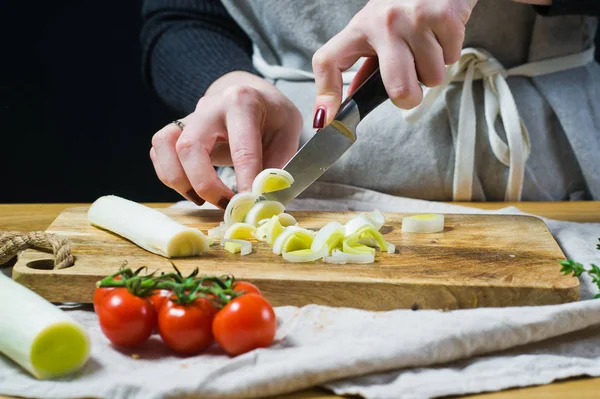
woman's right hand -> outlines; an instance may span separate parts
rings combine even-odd
[[[208,201],[224,210],[234,193],[219,179],[213,166],[234,166],[237,180],[238,192],[249,191],[258,172],[266,168],[281,168],[297,151],[302,124],[302,117],[295,105],[271,84],[259,77],[246,72],[236,71],[227,74],[213,82],[197,105],[195,111],[180,120],[185,126],[183,130],[173,124],[167,125],[153,136],[150,156],[159,179],[188,199],[199,205]]]

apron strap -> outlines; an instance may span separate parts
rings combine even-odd
[[[517,106],[506,80],[507,76],[538,76],[584,66],[594,60],[594,47],[581,53],[526,64],[507,70],[503,67],[499,61],[483,50],[471,48],[462,49],[460,60],[447,68],[445,80],[440,86],[425,90],[422,103],[404,114],[405,120],[410,123],[414,123],[421,118],[444,91],[453,82],[464,82],[460,105],[458,131],[455,141],[455,164],[453,186],[453,200],[458,201],[470,201],[472,197],[472,186],[475,160],[476,112],[473,96],[472,81],[483,80],[485,111],[485,118],[488,130],[489,143],[496,158],[510,169],[505,194],[505,201],[521,201],[526,161],[530,153],[530,138],[526,127],[519,114]],[[495,123],[499,115],[506,133],[507,143],[502,140],[495,129]]]

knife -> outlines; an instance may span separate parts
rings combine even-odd
[[[309,139],[283,168],[293,176],[294,180],[293,184],[288,188],[281,190],[263,194],[266,199],[280,202],[285,205],[304,191],[324,173],[353,145],[357,138],[356,129],[359,123],[374,109],[389,98],[382,81],[379,67],[341,104],[339,111],[331,124],[319,130]]]

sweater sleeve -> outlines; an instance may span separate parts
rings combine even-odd
[[[145,83],[154,90],[163,101],[177,112],[187,114],[194,110],[197,102],[212,82],[227,73],[238,70],[256,73],[252,65],[252,42],[236,23],[219,0],[145,0],[142,9],[143,28],[141,33],[142,51],[142,75]]]
[[[573,15],[588,15],[595,16],[600,15],[600,0],[553,0],[551,6],[533,6],[539,14],[546,16]]]

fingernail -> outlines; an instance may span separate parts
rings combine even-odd
[[[218,202],[218,204],[217,204],[221,209],[225,210],[230,201],[230,199],[226,198],[221,198]]]
[[[321,108],[318,108],[315,114],[313,122],[313,128],[318,129],[323,128],[325,121],[325,108],[323,107],[319,107]]]
[[[205,202],[206,201],[201,198],[200,198],[198,194],[192,189],[191,189],[187,192],[186,193],[186,197],[197,205],[200,206],[204,204]]]

